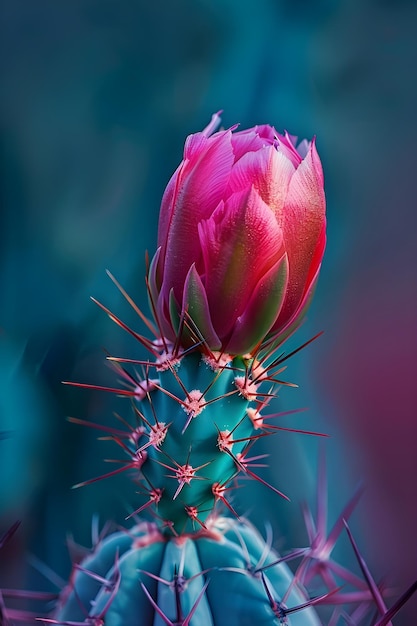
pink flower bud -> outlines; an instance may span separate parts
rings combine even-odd
[[[149,285],[155,311],[163,334],[172,342],[177,335],[181,313],[186,311],[210,349],[241,355],[254,351],[266,338],[281,342],[297,327],[309,303],[318,275],[325,247],[325,202],[322,167],[313,141],[303,141],[296,148],[296,138],[288,134],[279,135],[271,125],[256,126],[248,130],[233,132],[235,128],[214,132],[220,120],[216,114],[204,131],[189,136],[185,144],[183,160],[169,182],[162,199],[158,236],[158,248],[149,270]]]

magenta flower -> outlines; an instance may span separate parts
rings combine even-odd
[[[177,335],[181,312],[187,311],[211,350],[220,350],[233,354],[245,354],[254,350],[266,339],[283,340],[298,324],[307,307],[318,276],[325,245],[325,202],[322,167],[314,143],[304,140],[296,148],[296,138],[287,133],[280,135],[269,125],[256,126],[246,131],[233,132],[235,128],[214,132],[220,121],[218,115],[214,115],[209,125],[201,132],[189,136],[186,141],[183,160],[169,182],[162,199],[158,236],[158,249],[150,267],[149,282],[154,306],[163,334],[172,341]]]

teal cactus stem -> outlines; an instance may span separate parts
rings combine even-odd
[[[236,358],[227,365],[213,369],[213,363],[199,354],[189,354],[181,359],[175,366],[159,372],[159,383],[138,405],[137,412],[145,423],[144,431],[137,444],[139,450],[143,450],[144,458],[141,470],[145,482],[155,499],[157,515],[164,527],[174,534],[189,532],[204,525],[219,500],[223,498],[222,491],[244,465],[243,454],[257,432],[247,410],[257,395],[249,396],[237,386],[245,377],[249,386],[247,367],[241,358]]]
[[[305,608],[306,596],[303,590],[296,584],[288,567],[248,522],[219,517],[210,526],[209,530],[178,537],[168,537],[160,532],[156,524],[142,522],[130,529],[112,534],[97,545],[93,554],[74,567],[71,583],[62,593],[60,603],[51,621],[55,623],[103,623],[107,626],[225,626],[277,626],[283,624],[294,626],[316,626],[320,623],[313,608]]]
[[[132,477],[142,485],[142,491],[149,496],[133,513],[152,513],[152,518],[164,534],[177,536],[204,528],[207,520],[218,511],[219,505],[237,516],[228,496],[236,486],[235,478],[244,475],[266,482],[252,470],[250,452],[254,443],[261,437],[273,435],[277,429],[263,413],[269,400],[275,396],[274,390],[278,384],[291,384],[275,378],[282,371],[280,358],[274,359],[268,350],[262,356],[234,357],[209,351],[202,352],[152,344],[155,360],[146,362],[146,375],[141,379],[125,370],[121,359],[112,359],[115,368],[130,388],[119,392],[132,398],[136,425],[111,437],[130,458],[121,468],[107,475],[130,469],[133,473]],[[268,485],[275,493],[287,498],[276,486]],[[103,477],[97,477],[75,486],[81,486]]]

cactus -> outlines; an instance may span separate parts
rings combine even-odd
[[[198,331],[189,319],[188,328],[195,339],[194,346],[185,350],[160,339],[148,343],[144,337],[136,337],[150,349],[152,360],[134,362],[146,368],[143,379],[125,369],[127,359],[107,357],[128,388],[109,390],[132,397],[134,426],[123,420],[125,427],[110,435],[127,456],[121,466],[104,477],[128,470],[140,485],[147,498],[129,517],[146,516],[153,522],[138,522],[132,529],[111,535],[96,547],[94,553],[74,568],[70,586],[62,593],[58,608],[50,619],[52,623],[84,623],[129,624],[221,625],[226,624],[319,624],[305,591],[294,579],[287,565],[249,523],[241,520],[229,500],[240,476],[246,476],[264,482],[251,468],[251,449],[258,438],[274,434],[278,427],[270,423],[264,409],[275,394],[274,389],[285,382],[277,378],[283,369],[282,363],[287,357],[273,357],[274,351],[268,348],[256,356],[231,356],[211,351],[198,337]],[[99,476],[75,486],[80,487],[103,477]],[[125,326],[114,314],[110,314],[113,321]],[[276,487],[268,485],[275,492],[285,497]],[[84,421],[71,418],[76,424]],[[89,385],[71,382],[84,387]]]
[[[131,399],[133,421],[120,417],[122,428],[110,428],[71,418],[76,423],[104,429],[124,454],[117,469],[74,486],[80,487],[122,472],[129,472],[145,498],[132,505],[133,526],[99,538],[90,552],[73,564],[71,578],[41,622],[66,626],[317,626],[321,623],[315,605],[335,603],[329,624],[336,625],[340,616],[353,624],[343,605],[349,602],[359,605],[351,615],[362,619],[374,599],[379,613],[378,626],[385,626],[415,590],[413,585],[389,611],[377,586],[370,577],[346,523],[359,496],[353,495],[327,538],[324,465],[320,469],[317,525],[308,511],[304,511],[310,545],[281,556],[273,550],[270,531],[265,540],[251,524],[239,514],[232,496],[242,477],[257,480],[285,499],[281,486],[269,485],[256,473],[259,457],[251,453],[258,439],[280,431],[267,407],[282,385],[292,385],[280,378],[289,355],[277,351],[299,324],[310,301],[316,283],[325,244],[324,192],[321,165],[313,142],[295,146],[295,139],[265,126],[233,134],[231,130],[214,133],[219,118],[215,115],[207,129],[187,139],[183,161],[168,185],[162,203],[157,251],[148,269],[146,281],[152,318],[148,319],[111,275],[112,279],[145,324],[151,337],[142,335],[128,327],[102,304],[97,303],[119,326],[130,333],[151,354],[147,360],[107,357],[124,387],[99,387],[80,381],[67,384],[113,392]],[[337,537],[346,528],[365,577],[364,581],[329,558]],[[0,617],[5,624],[26,620],[31,613],[6,609],[4,598],[19,597],[19,592],[4,589],[0,597]],[[325,592],[310,596],[306,588],[318,576]],[[336,577],[354,590],[341,593]],[[286,562],[302,559],[293,574]],[[34,594],[30,598],[47,599],[46,594]]]

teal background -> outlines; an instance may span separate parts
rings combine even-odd
[[[28,550],[65,578],[69,565],[64,539],[71,531],[79,542],[87,544],[92,515],[121,522],[136,501],[135,487],[123,476],[72,492],[70,486],[108,469],[100,459],[118,454],[110,444],[96,441],[96,432],[65,422],[67,414],[114,425],[112,410],[128,413],[128,405],[107,395],[63,387],[62,379],[111,384],[115,378],[105,365],[103,348],[114,354],[137,355],[137,347],[88,298],[92,294],[139,330],[140,324],[104,273],[107,267],[145,309],[144,253],[154,251],[159,203],[166,182],[180,160],[185,136],[204,127],[213,112],[223,109],[223,125],[269,123],[302,137],[315,135],[325,171],[329,226],[328,243],[321,279],[309,317],[291,348],[324,329],[324,336],[289,363],[288,378],[300,384],[301,390],[283,390],[276,410],[310,406],[309,412],[282,422],[287,426],[321,430],[333,435],[326,445],[330,479],[330,513],[333,520],[360,479],[366,490],[351,524],[375,578],[386,576],[402,591],[416,576],[417,549],[416,526],[417,427],[415,418],[417,345],[416,232],[416,66],[417,4],[403,0],[256,0],[187,0],[143,2],[104,0],[2,0],[0,11],[1,68],[2,196],[0,231],[0,428],[11,435],[0,443],[0,529],[21,518],[22,527],[1,560],[2,585],[49,586],[35,570],[26,568]],[[292,504],[279,501],[259,485],[240,492],[240,505],[262,529],[264,518],[273,521],[278,546],[299,546],[306,542],[298,503],[302,499],[313,501],[318,440],[283,434],[258,449],[271,453],[270,469],[263,474],[291,496]],[[409,624],[417,609],[410,601],[395,624]],[[344,560],[352,558],[346,541]]]

